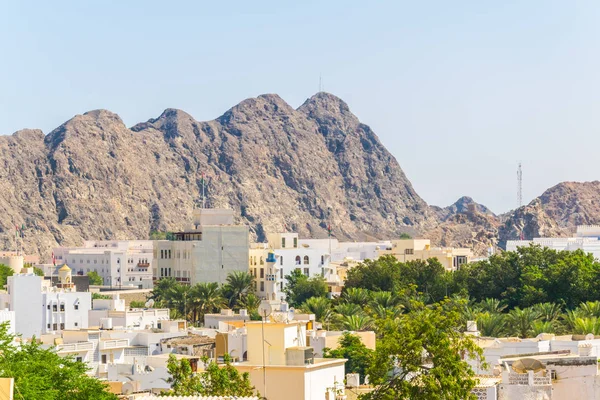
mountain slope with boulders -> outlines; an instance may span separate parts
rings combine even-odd
[[[434,244],[453,246],[471,246],[481,253],[491,244],[502,243],[523,231],[526,237],[549,233],[563,234],[575,224],[596,222],[597,206],[600,202],[600,184],[595,182],[583,184],[565,183],[551,189],[532,203],[508,215],[498,216],[466,196],[446,208],[429,206],[415,191],[394,157],[387,151],[373,131],[354,116],[344,101],[323,91],[308,99],[296,110],[274,93],[244,100],[214,120],[201,122],[181,110],[167,109],[158,117],[128,128],[117,114],[104,110],[96,110],[75,116],[47,135],[38,130],[21,130],[9,136],[0,136],[0,212],[0,240],[5,250],[22,245],[15,237],[15,226],[23,227],[25,253],[40,254],[45,261],[55,246],[77,246],[87,239],[146,239],[152,231],[180,230],[188,226],[194,207],[200,207],[203,182],[208,206],[234,208],[239,223],[249,224],[254,240],[264,240],[266,233],[286,229],[296,231],[303,237],[326,237],[328,225],[339,240],[367,240],[398,237],[402,232],[431,238]]]

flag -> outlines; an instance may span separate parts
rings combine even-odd
[[[53,266],[56,266],[56,261],[54,253],[52,251],[52,258]]]
[[[25,226],[23,223],[20,231],[21,237],[22,238],[24,238],[24,234]]]
[[[331,236],[332,228],[331,230],[331,225],[329,224],[327,229],[328,231],[328,235]]]

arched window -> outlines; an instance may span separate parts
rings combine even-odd
[[[298,254],[298,256],[296,256],[295,260],[295,264],[298,265],[302,264],[301,263],[301,258]]]
[[[309,258],[308,256],[304,256],[304,263],[305,265],[309,264]]]
[[[260,264],[260,265],[264,265],[264,260],[262,256],[261,256],[259,260]]]

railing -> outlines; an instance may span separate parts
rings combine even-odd
[[[129,346],[129,340],[127,339],[115,339],[113,340],[101,340],[99,344],[99,349],[102,350],[116,349],[120,348],[124,348]]]
[[[92,342],[79,342],[75,343],[63,344],[57,346],[57,352],[77,352],[93,350],[94,346]]]
[[[146,263],[138,262],[137,266],[140,268],[149,268],[150,264],[148,263]]]

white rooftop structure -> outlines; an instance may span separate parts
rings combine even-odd
[[[550,238],[535,238],[532,240],[513,240],[507,241],[506,251],[516,251],[518,247],[525,247],[533,244],[559,251],[572,251],[580,249],[587,253],[592,253],[596,259],[600,259],[600,225],[582,225],[577,227],[576,235],[572,237]]]

